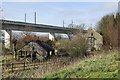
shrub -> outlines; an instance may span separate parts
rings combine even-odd
[[[96,49],[97,48],[93,47],[92,46],[91,51],[96,51]]]
[[[58,36],[54,39],[57,41],[61,39],[61,36]]]
[[[79,56],[83,57],[85,54],[86,56],[86,54],[88,47],[88,41],[83,33],[79,31],[80,32],[77,32],[71,40],[66,39],[62,39],[57,42],[55,46],[58,51],[59,51],[58,53],[58,55],[60,51],[61,54],[61,49],[63,53],[67,52],[71,57],[78,57]]]
[[[58,41],[57,41],[55,45],[55,47],[57,50],[62,49],[63,49],[67,50],[69,42],[71,42],[67,39],[62,39]]]
[[[55,45],[55,49],[57,49],[57,54],[66,53],[68,50],[68,45],[70,41],[67,39],[62,39],[58,41],[57,41]]]
[[[4,55],[8,53],[8,52],[12,50],[5,48],[3,45],[2,47],[2,54]]]
[[[57,51],[59,52],[65,52],[67,51],[63,48],[62,48]]]
[[[81,56],[81,57],[85,56],[86,53],[88,48],[88,41],[85,36],[82,32],[79,32],[75,34],[75,37],[73,37],[69,44],[69,47],[68,47],[70,55],[73,57]]]
[[[46,42],[45,40],[45,43],[52,47],[53,43],[51,40],[47,40]]]

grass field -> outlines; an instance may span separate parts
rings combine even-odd
[[[118,57],[118,52],[113,52],[109,53],[109,55],[101,57],[102,58],[94,59],[89,61],[85,60],[80,62],[79,64],[75,66],[61,71],[56,73],[50,74],[44,77],[45,78],[117,78],[118,76],[118,60],[119,62]]]

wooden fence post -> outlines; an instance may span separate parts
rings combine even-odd
[[[47,69],[47,61],[46,63],[46,71]]]
[[[11,65],[12,71],[13,73],[13,62]]]
[[[25,69],[25,61],[24,63],[24,71]]]
[[[35,68],[35,62],[34,64],[34,70]]]

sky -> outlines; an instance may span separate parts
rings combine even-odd
[[[37,23],[40,24],[46,24],[51,25],[62,26],[63,24],[63,20],[64,20],[66,28],[71,23],[73,19],[74,24],[78,25],[83,24],[87,24],[85,25],[95,27],[97,24],[101,19],[101,18],[107,14],[116,13],[118,10],[118,3],[116,2],[3,2],[2,4],[3,14],[3,18],[8,20],[21,21],[25,22],[25,12],[27,16],[27,22],[34,23],[34,12],[38,13],[37,14]]]
[[[1,0],[4,2],[118,2],[120,0]]]
[[[9,2],[9,0],[4,0],[4,2],[2,2],[2,7],[3,19],[16,21],[20,21],[24,22],[25,20],[25,12],[27,16],[27,22],[32,23],[34,23],[34,12],[38,13],[37,14],[37,24],[40,24],[53,25],[62,27],[63,25],[63,19],[65,24],[65,28],[66,27],[70,24],[72,24],[71,23],[73,19],[73,23],[77,25],[85,24],[86,26],[86,30],[89,27],[95,28],[97,24],[101,19],[104,16],[108,14],[115,14],[118,10],[118,2],[24,2],[21,0],[22,2],[18,2],[14,0],[10,0],[14,2]],[[27,1],[28,0],[23,0],[25,1]]]

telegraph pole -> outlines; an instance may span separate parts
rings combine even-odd
[[[73,27],[73,19],[72,21],[72,29]]]
[[[63,28],[64,26],[64,19],[63,21]]]
[[[34,15],[35,19],[35,25],[36,23],[36,11]]]
[[[26,12],[25,14],[25,23],[26,21]]]
[[[3,20],[5,19],[3,15],[4,12],[2,8],[0,6],[0,19],[4,19]]]

